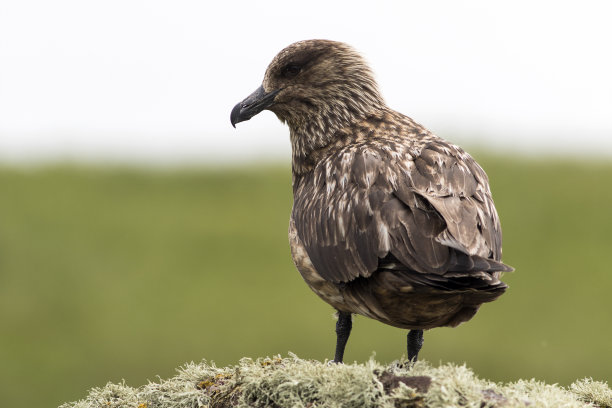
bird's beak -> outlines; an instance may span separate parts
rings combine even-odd
[[[273,104],[275,97],[281,89],[269,92],[265,92],[263,86],[261,86],[245,99],[239,103],[232,109],[230,117],[231,123],[234,128],[236,124],[248,120]]]

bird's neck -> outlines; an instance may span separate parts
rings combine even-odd
[[[293,174],[298,176],[312,171],[319,162],[332,153],[350,144],[364,140],[374,133],[372,126],[381,121],[389,108],[383,107],[376,108],[344,117],[349,120],[332,120],[321,117],[312,117],[296,125],[289,122],[292,151],[292,166]]]

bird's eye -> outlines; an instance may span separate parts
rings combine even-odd
[[[288,65],[284,67],[282,71],[282,75],[286,78],[292,78],[298,75],[301,71],[301,66],[300,66],[296,64],[288,64]]]

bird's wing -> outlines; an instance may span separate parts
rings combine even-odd
[[[371,143],[347,146],[319,163],[311,173],[296,180],[294,187],[294,204],[292,215],[299,235],[315,268],[322,277],[333,282],[348,282],[360,276],[368,277],[378,269],[380,260],[391,256],[412,270],[425,273],[450,274],[468,271],[498,271],[510,269],[501,263],[501,231],[497,214],[491,196],[486,175],[471,157],[458,148],[440,140],[426,145],[415,156],[395,141],[377,145]]]
[[[436,239],[440,242],[470,255],[475,255],[496,260],[501,260],[501,231],[499,219],[492,198],[486,173],[471,156],[456,146],[437,140],[426,145],[415,159],[407,174],[410,179],[408,184],[412,190],[426,199],[444,219],[447,228]]]

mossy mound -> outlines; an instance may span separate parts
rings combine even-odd
[[[384,366],[372,360],[362,364],[334,364],[303,360],[291,355],[287,358],[242,359],[236,366],[219,367],[207,362],[187,364],[179,369],[175,377],[135,388],[122,384],[108,384],[104,387],[92,389],[84,400],[65,404],[60,408],[176,408],[217,407],[380,407],[388,408],[405,407],[589,407],[612,408],[612,392],[606,383],[586,379],[577,381],[567,388],[556,385],[549,385],[533,380],[523,380],[505,385],[480,379],[467,367],[449,364],[433,367],[429,363],[421,361],[412,366],[403,361]]]

